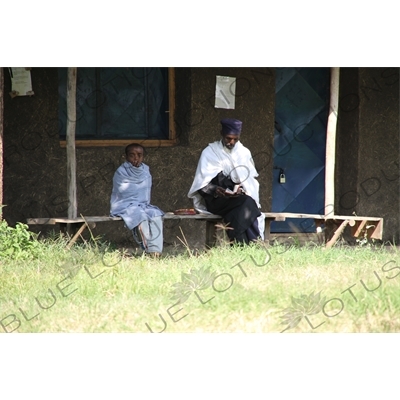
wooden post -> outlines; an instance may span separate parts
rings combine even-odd
[[[335,196],[334,185],[335,158],[336,136],[336,131],[338,110],[339,88],[340,68],[334,66],[331,70],[330,93],[330,106],[327,126],[326,145],[325,179],[325,208],[324,215],[327,215],[329,209],[334,211],[334,200]]]
[[[77,200],[76,177],[76,164],[75,141],[76,117],[76,93],[77,71],[76,67],[68,67],[67,86],[67,94],[66,98],[67,104],[67,113],[66,136],[67,167],[67,175],[68,197],[69,202],[68,209],[68,218],[77,218]]]
[[[210,248],[215,247],[216,243],[216,222],[214,221],[206,221],[206,248]]]
[[[3,205],[3,137],[4,117],[4,68],[0,66],[0,206]],[[0,209],[0,221],[2,218],[2,206]]]

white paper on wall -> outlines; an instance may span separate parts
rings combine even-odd
[[[21,67],[23,68],[10,68],[11,83],[12,89],[10,93],[11,97],[22,96],[31,96],[35,93],[32,91],[31,74],[30,68]]]
[[[234,109],[235,107],[236,78],[234,77],[220,76],[216,76],[215,104],[215,108]]]

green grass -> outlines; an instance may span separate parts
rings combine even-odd
[[[0,332],[150,332],[232,332],[334,332],[400,332],[400,322],[400,254],[396,247],[352,247],[338,246],[328,251],[319,246],[270,246],[267,250],[262,244],[246,247],[219,247],[207,252],[193,252],[188,248],[177,255],[164,255],[160,260],[138,255],[134,257],[100,243],[96,245],[80,244],[67,251],[63,240],[47,239],[33,257],[22,260],[0,258]],[[309,295],[320,293],[320,303]],[[292,298],[301,299],[292,305]]]

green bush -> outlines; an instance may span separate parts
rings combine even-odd
[[[37,257],[41,246],[37,238],[37,234],[29,231],[27,225],[19,222],[16,224],[15,228],[9,226],[5,220],[0,220],[0,259],[10,259],[17,260]]]

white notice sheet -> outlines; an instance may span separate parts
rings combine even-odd
[[[234,109],[235,107],[236,78],[234,77],[220,76],[216,76],[216,80],[215,103],[215,108]]]

